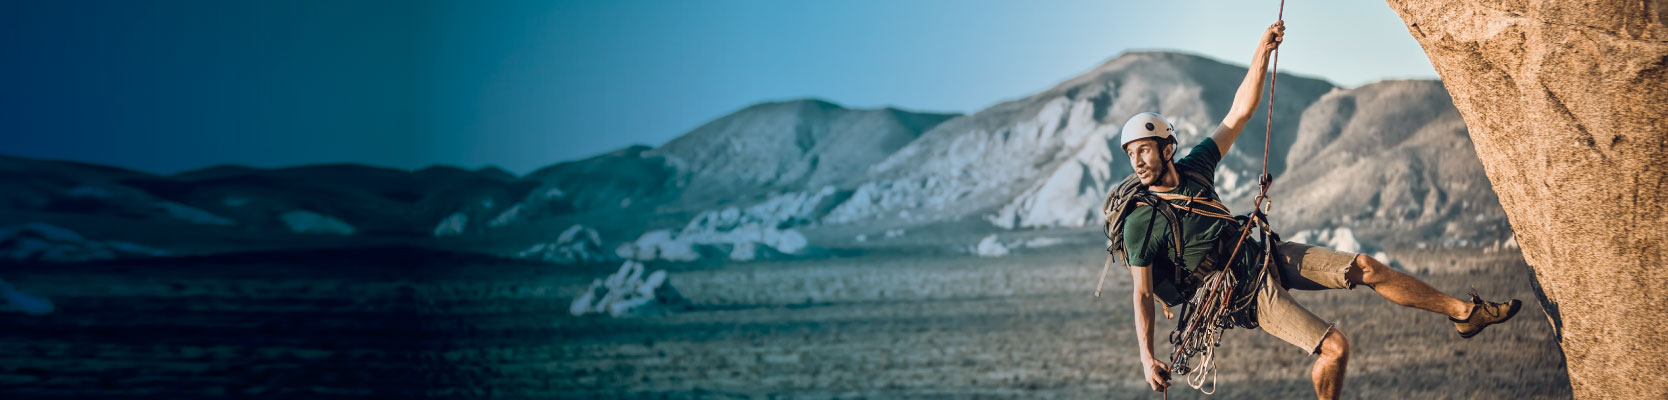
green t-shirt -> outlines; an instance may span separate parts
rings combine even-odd
[[[1125,221],[1122,232],[1130,266],[1155,266],[1160,271],[1173,271],[1172,260],[1175,251],[1169,223],[1162,215],[1156,215],[1150,206],[1141,206],[1132,210]],[[1235,224],[1216,218],[1203,216],[1189,212],[1178,212],[1179,223],[1183,228],[1182,258],[1188,272],[1194,270],[1213,249],[1216,242],[1222,235],[1236,235],[1240,233]],[[1174,162],[1178,176],[1185,170],[1191,170],[1214,182],[1214,171],[1222,158],[1217,145],[1212,138],[1206,138],[1203,142],[1193,147],[1189,154]],[[1162,192],[1209,198],[1220,202],[1220,197],[1209,187],[1183,175],[1178,177],[1179,185],[1169,191]],[[1254,259],[1253,251],[1241,250],[1239,262],[1231,263],[1237,273],[1243,273],[1249,260]],[[1155,278],[1169,280],[1171,273],[1154,273]],[[1210,208],[1195,203],[1195,207]]]

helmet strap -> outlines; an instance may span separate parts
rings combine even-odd
[[[1169,138],[1163,138],[1158,140],[1161,150],[1165,145],[1169,145],[1171,152],[1167,157],[1161,157],[1165,165],[1161,170],[1155,181],[1156,184],[1161,185],[1165,184],[1166,178],[1174,173],[1174,159],[1175,139],[1171,137]],[[1180,184],[1180,179],[1177,175],[1178,185]]]

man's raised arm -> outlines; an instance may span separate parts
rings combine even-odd
[[[1221,154],[1225,156],[1256,110],[1259,103],[1266,74],[1270,53],[1277,48],[1283,39],[1283,21],[1278,21],[1262,33],[1247,74],[1236,92],[1233,104],[1229,112],[1225,117],[1216,133],[1212,136]]]

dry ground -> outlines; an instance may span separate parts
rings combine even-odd
[[[1072,247],[1021,251],[1004,258],[897,256],[771,262],[728,266],[671,266],[673,284],[696,303],[692,310],[669,316],[632,319],[566,316],[570,298],[614,266],[560,267],[406,248],[353,249],[48,266],[4,265],[0,275],[23,290],[53,298],[61,310],[49,316],[0,315],[0,398],[376,397],[613,398],[951,398],[984,397],[1158,398],[1140,382],[1129,310],[1127,272],[1113,270],[1104,298],[1091,297],[1102,255],[1095,250]],[[1348,333],[1355,349],[1345,395],[1355,398],[1568,398],[1570,390],[1561,355],[1532,296],[1529,270],[1515,257],[1460,251],[1446,254],[1468,268],[1441,268],[1421,276],[1450,294],[1462,294],[1473,284],[1486,296],[1524,298],[1526,306],[1517,318],[1472,340],[1459,339],[1442,317],[1393,306],[1363,287],[1354,291],[1297,292],[1298,299]],[[1233,330],[1223,345],[1219,399],[1311,397],[1308,374],[1311,357],[1259,331]],[[1202,398],[1198,392],[1178,385],[1171,398]]]

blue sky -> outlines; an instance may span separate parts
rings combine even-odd
[[[864,1],[823,2],[767,1],[222,2],[200,1],[121,2],[117,1],[11,2],[0,6],[0,49],[11,58],[0,69],[0,127],[8,132],[0,142],[0,154],[86,161],[166,174],[223,163],[268,167],[330,162],[351,162],[411,169],[440,163],[469,168],[496,165],[517,173],[634,144],[658,145],[716,117],[761,101],[816,97],[851,107],[883,107],[968,113],[1043,89],[1131,49],[1168,49],[1198,53],[1238,64],[1248,62],[1257,32],[1275,20],[1279,1],[1161,2],[1053,1]],[[1435,72],[1396,15],[1381,1],[1287,3],[1288,40],[1281,57],[1281,70],[1324,78],[1348,87],[1388,78],[1435,78]]]

